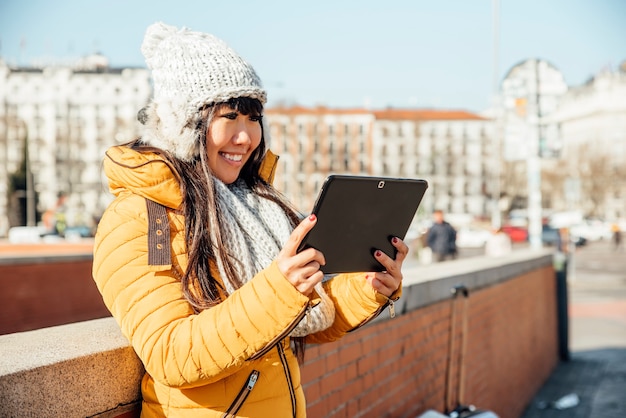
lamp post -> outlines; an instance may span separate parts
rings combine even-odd
[[[501,183],[501,176],[502,154],[501,147],[502,133],[501,135],[502,120],[499,91],[499,28],[499,0],[492,0],[493,36],[493,96],[494,118],[495,122],[493,138],[493,156],[494,154],[493,169],[492,212],[492,217],[491,221],[493,229],[499,229],[502,223],[500,205]]]
[[[542,247],[542,207],[541,184],[541,167],[539,141],[539,135],[540,109],[539,100],[540,94],[539,71],[539,61],[535,58],[532,62],[533,69],[528,80],[528,92],[527,141],[528,147],[527,162],[528,202],[528,226],[529,240],[531,248],[538,249]]]

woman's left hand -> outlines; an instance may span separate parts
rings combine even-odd
[[[380,250],[376,250],[374,256],[386,269],[382,272],[371,272],[366,275],[366,279],[376,291],[388,297],[390,297],[399,287],[403,278],[401,268],[404,261],[408,253],[408,247],[401,239],[394,237],[391,241],[392,245],[397,249],[395,260]]]

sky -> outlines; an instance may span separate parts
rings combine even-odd
[[[256,69],[268,93],[268,107],[280,104],[342,108],[426,108],[482,111],[489,107],[501,81],[514,66],[530,58],[545,59],[562,72],[568,86],[580,85],[603,69],[614,69],[626,59],[626,0],[321,0],[301,2],[293,0],[240,1],[192,0],[0,0],[0,57],[11,65],[31,65],[36,62],[68,61],[95,52],[105,55],[113,66],[145,66],[140,48],[146,28],[156,21],[213,34],[223,39]]]

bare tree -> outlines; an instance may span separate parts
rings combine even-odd
[[[527,207],[527,184],[526,165],[525,161],[503,161],[501,173],[502,178],[501,185],[501,197],[507,198],[508,204],[508,208],[504,211],[509,212],[514,209],[519,209]]]
[[[626,186],[626,169],[624,162],[619,159],[623,156],[615,156],[612,147],[604,147],[594,144],[587,143],[580,146],[576,149],[570,162],[570,172],[580,180],[581,190],[581,204],[586,215],[594,217],[604,217],[607,203],[612,196],[619,196],[624,190]]]

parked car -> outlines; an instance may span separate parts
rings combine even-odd
[[[41,237],[44,232],[43,228],[36,226],[17,226],[15,227],[11,227],[8,232],[8,238],[9,242],[22,244],[29,243],[37,243],[41,241]]]
[[[542,243],[547,246],[557,246],[561,245],[561,237],[559,229],[547,225],[543,225],[542,230]],[[569,239],[576,247],[586,245],[587,241],[585,237],[574,234],[570,230],[569,235]]]
[[[465,226],[460,228],[457,232],[457,237],[456,244],[458,248],[479,248],[484,247],[491,235],[490,231],[484,228],[472,226]]]
[[[75,238],[73,239],[92,237],[93,235],[91,228],[87,226],[74,226],[70,227],[67,227],[64,232],[66,239]]]
[[[510,238],[512,242],[524,242],[528,241],[528,232],[527,228],[522,226],[508,225],[503,225],[502,229]]]
[[[572,226],[570,229],[571,234],[584,238],[589,241],[610,240],[612,235],[611,231],[610,224],[597,220],[588,220],[581,223]]]

